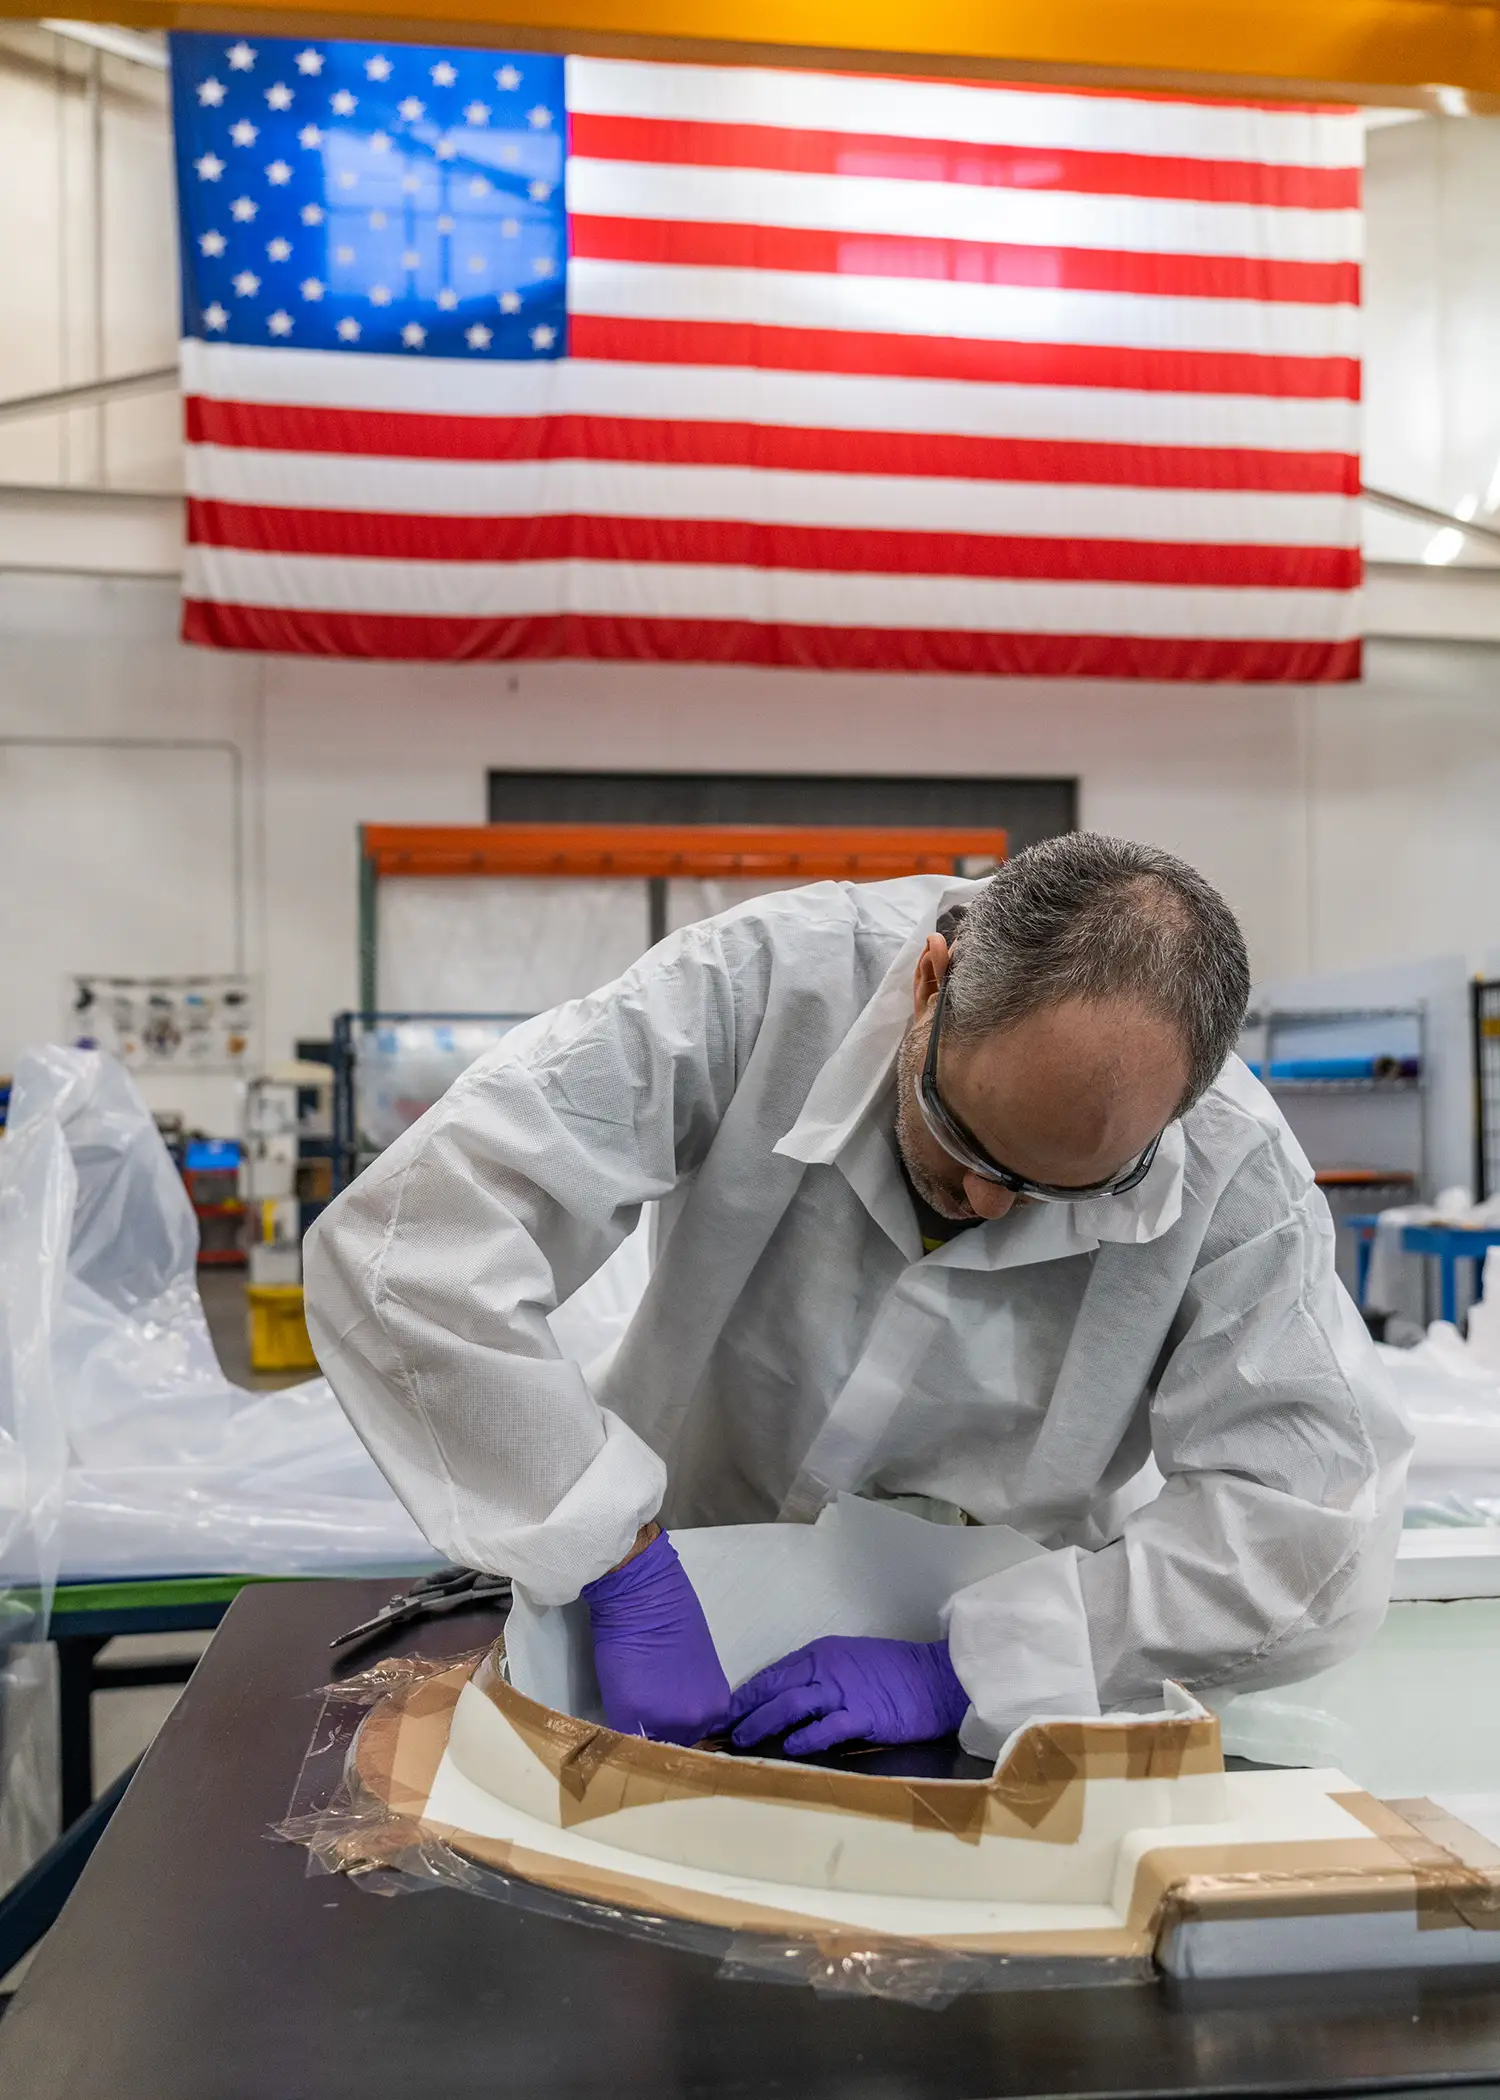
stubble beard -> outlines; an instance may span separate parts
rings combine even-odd
[[[971,1220],[975,1215],[968,1205],[932,1176],[921,1161],[922,1142],[930,1142],[917,1102],[917,1088],[927,1051],[927,1029],[915,1018],[902,1038],[897,1061],[897,1141],[905,1171],[917,1194],[942,1217],[954,1222]]]

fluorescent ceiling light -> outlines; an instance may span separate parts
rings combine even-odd
[[[158,39],[118,26],[48,18],[38,24],[44,30],[114,56],[164,72],[168,63],[165,45]]]

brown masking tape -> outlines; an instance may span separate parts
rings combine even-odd
[[[1085,1779],[1141,1780],[1223,1770],[1216,1717],[1180,1717],[1120,1726],[1102,1722],[1039,1722],[1022,1733],[1002,1767],[988,1781],[915,1781],[787,1763],[732,1759],[710,1751],[682,1749],[620,1734],[540,1705],[503,1681],[498,1646],[477,1667],[473,1681],[559,1783],[559,1818],[565,1829],[634,1806],[714,1796],[879,1818],[950,1834],[969,1844],[988,1836],[1063,1844],[1075,1843],[1082,1829]]]
[[[828,1957],[912,1949],[1018,1956],[1137,1960],[1149,1955],[1152,1939],[1139,1925],[1078,1931],[942,1935],[920,1940],[859,1932],[832,1920],[674,1886],[665,1862],[659,1880],[589,1865],[524,1846],[392,1812],[382,1826],[367,1816],[347,1834],[333,1860],[346,1869],[400,1864],[403,1857],[433,1842],[505,1875],[623,1911],[672,1918],[814,1946]],[[396,1692],[367,1715],[354,1745],[357,1771],[376,1800],[423,1801],[429,1796],[467,1667],[430,1681],[431,1696],[409,1726],[405,1708],[425,1686]]]
[[[1463,1926],[1480,1931],[1500,1930],[1500,1848],[1426,1799],[1381,1801],[1364,1795],[1334,1797],[1384,1839],[1413,1877],[1419,1931]]]

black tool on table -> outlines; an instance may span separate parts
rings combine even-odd
[[[420,1579],[410,1589],[394,1597],[372,1617],[336,1637],[328,1645],[334,1650],[415,1621],[438,1617],[455,1610],[486,1604],[508,1608],[511,1596],[511,1578],[449,1564]]]

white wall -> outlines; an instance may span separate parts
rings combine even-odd
[[[1172,845],[1220,882],[1246,920],[1258,976],[1288,976],[1500,943],[1500,650],[1478,646],[1375,643],[1363,687],[1317,691],[842,677],[663,667],[408,667],[231,658],[178,646],[174,585],[0,572],[0,738],[123,739],[140,749],[0,747],[0,1070],[24,1041],[57,1029],[61,979],[69,969],[231,969],[238,939],[265,985],[267,1054],[318,1031],[356,995],[355,830],[360,821],[479,821],[491,764],[1078,774],[1084,822]],[[0,28],[0,397],[94,376],[169,361],[176,332],[175,236],[163,77],[15,23]],[[1500,445],[1500,120],[1420,119],[1369,136],[1367,316],[1368,478],[1443,505],[1485,491]],[[173,487],[178,478],[175,398],[169,396],[0,428],[0,482],[106,479],[117,487]],[[1430,534],[1392,525],[1376,551],[1419,558]],[[231,750],[239,764],[242,845],[231,867]],[[102,268],[95,270],[88,201],[97,183],[104,202]],[[230,1124],[234,1108],[221,1087],[202,1114]]]
[[[356,829],[362,821],[483,821],[489,766],[821,770],[1077,774],[1085,824],[1157,841],[1188,856],[1225,890],[1246,923],[1258,978],[1282,977],[1451,950],[1478,955],[1500,939],[1500,649],[1377,642],[1364,687],[1307,691],[847,677],[665,667],[404,667],[241,658],[188,649],[175,642],[176,594],[168,583],[14,576],[0,579],[0,737],[191,739],[190,753],[135,751],[119,765],[88,750],[0,755],[0,840],[13,835],[44,776],[58,817],[11,850],[0,940],[0,1070],[24,1043],[59,1026],[57,987],[69,969],[231,969],[240,907],[248,962],[266,985],[266,1054],[277,1057],[357,997]],[[225,743],[241,757],[244,801],[241,867],[228,868]],[[185,818],[182,784],[191,777],[199,806]]]

